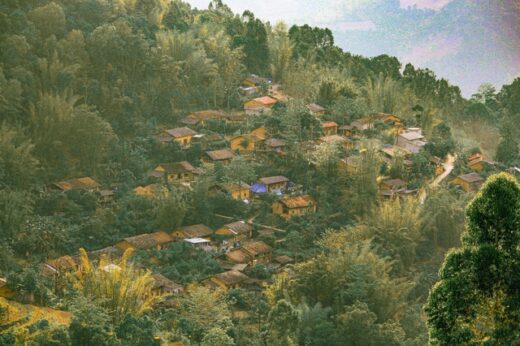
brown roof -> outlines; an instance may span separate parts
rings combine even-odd
[[[210,236],[213,234],[213,230],[207,226],[202,224],[198,224],[194,225],[186,226],[179,227],[179,229],[189,235],[189,238],[204,237]]]
[[[284,204],[287,208],[291,209],[296,208],[303,208],[315,205],[315,201],[314,200],[311,196],[307,195],[302,195],[304,196],[286,196],[280,199],[279,201]]]
[[[269,139],[267,139],[265,143],[268,147],[277,148],[285,146],[285,141],[281,139],[271,138]]]
[[[281,255],[283,256],[278,256],[274,258],[274,261],[281,264],[286,264],[290,263],[294,261],[294,259],[286,255]]]
[[[224,116],[224,112],[220,110],[203,110],[201,111],[194,112],[189,115],[189,116],[202,120],[215,119],[219,119],[223,117]]]
[[[387,179],[389,180],[384,180],[382,183],[386,185],[391,187],[392,189],[402,187],[406,187],[407,183],[404,181],[400,179]]]
[[[58,182],[54,184],[56,186],[61,189],[61,190],[66,191],[74,189],[95,189],[99,187],[99,184],[93,179],[89,177],[83,177],[81,178],[73,179],[65,181]]]
[[[178,138],[188,136],[192,136],[197,134],[197,133],[189,128],[185,127],[179,127],[181,128],[177,128],[165,130],[166,133],[175,138]]]
[[[458,178],[469,183],[470,183],[482,181],[485,179],[483,177],[476,173],[471,173],[467,174],[458,176]]]
[[[189,162],[185,161],[179,161],[181,162],[169,163],[160,163],[157,168],[153,171],[157,171],[157,169],[160,165],[168,174],[175,173],[183,173],[190,172],[194,173],[195,169]]]
[[[170,242],[173,240],[166,232],[162,231],[158,231],[158,232],[143,234],[123,239],[136,248],[141,249],[146,249],[151,248],[155,246]]]
[[[179,292],[183,290],[183,286],[171,280],[160,274],[153,274],[152,277],[154,280],[154,284],[153,288],[155,289],[159,289],[168,292]]]
[[[227,285],[232,285],[241,283],[249,280],[250,278],[244,274],[238,271],[232,271],[234,270],[214,275],[214,277],[218,278],[219,279]]]
[[[278,102],[277,101],[277,100],[268,96],[263,96],[265,97],[261,97],[253,99],[253,101],[254,101],[261,104],[266,105],[266,106],[273,105]]]
[[[200,121],[201,120],[192,115],[188,115],[188,116],[182,119],[181,122],[182,124],[189,125],[195,125],[199,123]]]
[[[228,192],[233,192],[242,190],[246,189],[249,190],[251,186],[245,183],[225,183],[227,184],[222,184],[223,189]]]
[[[342,125],[337,129],[342,130],[351,130],[355,128],[351,125]]]
[[[261,241],[257,241],[248,243],[242,245],[242,248],[252,255],[255,256],[263,254],[269,253],[273,250],[272,249],[269,245]]]
[[[123,252],[118,248],[114,246],[110,246],[110,247],[103,248],[101,249],[88,252],[89,258],[94,260],[98,260],[102,257],[100,256],[105,256],[111,259],[114,259],[122,256]]]
[[[284,182],[288,182],[289,180],[287,177],[283,176],[272,176],[268,177],[264,177],[260,178],[260,182],[266,185],[270,185],[272,184]]]
[[[468,164],[470,167],[474,165],[482,162],[483,163],[490,165],[495,165],[495,162],[491,160],[481,157],[476,159],[475,159],[469,162]]]
[[[228,229],[233,232],[232,233],[236,234],[240,234],[249,233],[254,228],[248,224],[243,221],[235,221],[237,222],[230,223],[223,226],[223,227]]]
[[[313,112],[313,113],[325,111],[325,108],[317,104],[313,103],[311,103],[306,106],[309,111]]]
[[[321,122],[321,127],[325,128],[336,127],[339,125],[336,122],[332,121],[327,121],[322,123]]]
[[[227,160],[231,159],[235,157],[234,153],[228,149],[221,149],[219,150],[208,151],[207,150],[206,155],[214,161]]]
[[[239,248],[231,251],[225,254],[226,259],[232,262],[237,263],[246,263],[252,260],[251,256],[248,252],[241,248]]]

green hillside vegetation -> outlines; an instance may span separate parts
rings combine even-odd
[[[504,341],[493,329],[514,330],[518,323],[517,312],[508,321],[507,298],[518,304],[513,282],[502,277],[496,285],[482,287],[482,305],[471,309],[484,325],[455,323],[438,302],[451,279],[452,251],[438,274],[447,251],[462,245],[461,255],[480,244],[479,232],[493,224],[477,225],[477,217],[488,205],[487,198],[511,197],[495,193],[493,184],[505,184],[517,194],[511,212],[518,219],[518,186],[513,175],[519,175],[520,78],[498,91],[485,84],[467,101],[458,88],[427,69],[420,69],[386,55],[370,58],[353,55],[338,48],[329,29],[261,22],[253,13],[234,14],[221,0],[212,0],[207,10],[196,10],[181,1],[151,0],[10,0],[0,3],[0,297],[0,326],[0,345],[424,345],[430,342],[449,345],[462,332],[464,342]],[[493,177],[468,207],[476,189],[468,188],[455,177],[472,173],[480,185],[488,176],[507,170],[510,174]],[[420,131],[420,148],[416,153],[398,146],[398,135]],[[269,95],[275,105],[258,116],[256,107],[246,108],[251,100]],[[504,264],[518,256],[518,246],[497,249]],[[26,322],[6,314],[26,306]],[[231,261],[228,250],[243,252],[245,260]],[[221,273],[233,274],[238,283],[228,283]],[[282,183],[283,197],[268,189]],[[234,196],[237,190],[247,194],[247,198]],[[200,234],[200,224],[211,230]]]

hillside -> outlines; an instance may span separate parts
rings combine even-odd
[[[0,345],[343,345],[345,340],[358,345],[426,345],[429,329],[438,326],[424,310],[433,288],[445,255],[453,248],[468,245],[460,239],[465,229],[466,206],[504,188],[512,193],[500,193],[514,214],[520,162],[518,143],[519,131],[520,78],[498,91],[486,84],[470,99],[463,98],[459,88],[426,69],[418,68],[385,54],[370,58],[348,53],[337,46],[331,29],[263,23],[250,11],[235,15],[222,1],[212,1],[206,10],[193,9],[182,1],[31,0],[3,2],[0,6],[0,283],[1,300],[17,317],[1,315]],[[496,281],[492,291],[498,298],[474,309],[482,318],[468,324],[475,341],[497,336],[488,331],[489,304],[503,304],[508,291]]]

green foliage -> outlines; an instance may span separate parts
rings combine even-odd
[[[233,346],[236,344],[231,337],[227,335],[225,331],[219,328],[212,328],[204,337],[201,342],[201,346]]]
[[[431,291],[426,308],[431,342],[437,344],[483,343],[510,344],[519,338],[518,331],[519,316],[517,307],[519,300],[517,287],[518,283],[519,243],[518,230],[520,226],[520,187],[515,178],[503,173],[489,178],[478,194],[466,208],[467,228],[463,236],[463,247],[448,254],[440,271],[440,280]]]

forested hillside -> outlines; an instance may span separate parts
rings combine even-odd
[[[369,59],[340,50],[329,29],[261,22],[251,11],[236,15],[219,0],[211,1],[207,10],[195,10],[180,0],[8,0],[0,2],[0,295],[27,305],[25,318],[19,305],[0,300],[0,345],[424,345],[428,342],[427,317],[423,308],[447,250],[461,245],[465,207],[488,175],[506,170],[513,175],[519,175],[520,78],[498,91],[484,84],[470,100],[462,98],[459,89],[429,70],[401,64],[396,58],[384,55]],[[44,307],[62,311],[64,319],[31,316]]]

